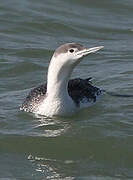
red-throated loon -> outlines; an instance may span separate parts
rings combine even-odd
[[[98,96],[100,96],[102,92],[100,89],[92,85],[90,81],[91,78],[83,79],[78,78],[70,80],[69,80],[72,72],[76,65],[81,61],[83,57],[95,52],[103,48],[103,46],[96,47],[90,48],[86,48],[82,45],[77,43],[68,43],[61,46],[56,49],[53,55],[48,69],[47,82],[47,83],[39,86],[33,89],[26,98],[22,105],[21,104],[20,110],[22,110],[28,112],[33,112],[33,113],[42,115],[47,116],[69,116],[75,113],[80,109],[84,107],[87,107],[93,103],[96,102]]]

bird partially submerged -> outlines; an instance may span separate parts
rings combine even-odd
[[[92,85],[90,78],[84,79],[80,79],[80,78],[69,80],[73,70],[77,64],[79,64],[83,57],[95,52],[103,48],[103,46],[96,47],[90,48],[86,48],[80,44],[76,43],[68,43],[63,45],[56,49],[53,55],[48,69],[47,82],[47,83],[39,86],[33,89],[26,98],[23,104],[21,105],[20,110],[26,111],[27,112],[31,112],[42,115],[49,116],[69,116],[77,112],[81,108],[90,106],[92,103],[96,102],[97,98],[101,95],[102,91],[98,88]]]

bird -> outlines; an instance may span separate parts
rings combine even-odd
[[[58,116],[71,116],[77,113],[81,109],[86,108],[95,103],[102,94],[102,90],[99,88],[92,85],[91,78],[82,79],[80,78],[70,79],[72,73],[75,67],[82,61],[84,57],[96,52],[105,47],[103,46],[99,46],[90,48],[86,48],[86,47],[78,43],[67,43],[58,47],[55,51],[50,61],[48,69],[47,78],[47,82],[36,87],[31,90],[20,107],[20,111],[30,112],[32,113],[49,117]]]

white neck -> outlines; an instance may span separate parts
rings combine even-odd
[[[68,82],[72,72],[73,68],[72,66],[66,65],[64,66],[63,62],[53,56],[49,66],[47,80],[47,88],[46,97],[42,103],[39,107],[38,111],[37,109],[38,114],[47,115],[45,116],[60,115],[66,115],[73,114],[76,109],[76,107],[71,97],[69,96],[68,91]]]
[[[63,98],[64,96],[66,97],[70,96],[68,94],[68,82],[69,80],[74,67],[67,66],[62,64],[60,64],[60,59],[56,59],[53,57],[50,64],[48,69],[47,84],[47,94],[48,96],[52,96],[54,98]]]
[[[71,75],[72,71],[74,67],[69,64],[65,64],[58,57],[58,59],[53,56],[49,66],[47,80],[47,88],[46,97],[42,103],[39,107],[38,112],[38,114],[47,115],[45,116],[60,115],[69,115],[74,113],[77,109],[77,108],[71,97],[69,96],[68,91],[68,82]]]

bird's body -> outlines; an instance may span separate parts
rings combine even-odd
[[[81,58],[85,56],[102,48],[104,48],[102,46],[88,49],[79,44],[73,43],[70,43],[63,45],[56,50],[51,60],[48,71],[47,83],[39,86],[31,91],[20,108],[20,109],[25,111],[47,116],[55,116],[53,115],[62,116],[68,116],[73,114],[77,112],[81,108],[90,106],[92,103],[96,102],[97,98],[101,95],[101,90],[98,88],[92,85],[90,81],[90,78],[84,80],[79,78],[75,79],[69,80],[72,72],[75,66],[79,63]]]
[[[48,102],[48,103],[47,107],[45,102],[45,106],[43,105],[43,101],[45,101],[47,96],[47,84],[43,84],[31,90],[31,91],[25,100],[21,107],[22,110],[29,112],[35,112],[33,113],[41,112],[38,114],[43,114],[43,109],[45,109],[45,115],[50,116],[53,114],[54,115],[62,114],[63,115],[67,115],[67,113],[70,113],[70,115],[72,114],[79,109],[90,106],[92,104],[96,102],[97,98],[101,95],[102,91],[98,88],[94,86],[92,86],[92,84],[90,80],[92,78],[84,79],[76,78],[78,79],[73,79],[68,82],[68,93],[74,103],[75,104],[72,103],[70,107],[69,101],[67,104],[65,101],[66,108],[61,102],[60,100],[59,102],[57,97],[57,101],[56,99],[55,104]],[[53,106],[56,106],[56,108],[54,107],[53,109]]]

